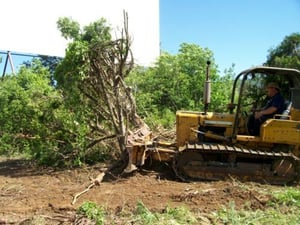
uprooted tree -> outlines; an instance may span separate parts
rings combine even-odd
[[[131,49],[131,42],[128,30],[128,16],[124,12],[124,27],[120,33],[120,37],[112,40],[109,31],[109,27],[105,25],[104,19],[91,24],[80,31],[77,23],[66,18],[61,18],[57,24],[64,37],[74,40],[67,49],[65,58],[57,69],[56,74],[57,86],[63,89],[67,95],[66,100],[71,108],[73,107],[80,114],[84,116],[85,120],[89,127],[89,131],[85,137],[87,141],[83,147],[86,151],[109,142],[110,146],[117,142],[117,146],[113,146],[110,148],[117,148],[119,153],[126,153],[127,137],[128,133],[145,125],[136,112],[135,100],[132,95],[130,87],[127,86],[124,81],[133,67],[134,63],[133,55]]]
[[[112,137],[117,139],[120,150],[123,151],[126,149],[127,139],[127,135],[130,128],[137,128],[143,125],[143,123],[136,113],[136,109],[135,100],[131,92],[131,88],[126,85],[124,81],[133,67],[134,63],[132,53],[130,49],[131,42],[128,33],[127,19],[126,18],[121,38],[117,39],[117,40],[104,43],[94,43],[89,50],[89,56],[90,66],[87,77],[83,80],[82,84],[79,88],[84,95],[88,98],[92,105],[94,105],[93,110],[95,114],[96,118],[103,118],[107,126],[114,129],[112,130],[107,130],[106,127],[98,123],[98,119],[95,119],[96,123],[92,125],[94,129],[102,133],[101,137],[91,142],[90,147],[99,141]]]

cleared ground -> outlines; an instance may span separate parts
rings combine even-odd
[[[196,182],[186,183],[178,181],[173,175],[170,169],[166,166],[158,171],[150,169],[135,172],[129,175],[120,177],[106,176],[100,186],[95,186],[87,192],[83,194],[79,197],[74,205],[72,205],[73,197],[78,193],[85,189],[89,186],[91,178],[95,178],[99,173],[102,167],[101,165],[85,168],[66,170],[60,170],[56,171],[52,169],[38,167],[25,160],[15,159],[0,158],[0,224],[28,224],[36,218],[41,218],[49,224],[73,224],[76,217],[76,209],[85,202],[89,201],[94,202],[104,207],[111,212],[112,217],[117,218],[119,213],[123,211],[134,211],[139,200],[149,209],[155,211],[163,211],[166,207],[187,206],[191,211],[199,213],[203,216],[204,221],[209,222],[211,213],[224,207],[228,207],[230,203],[234,202],[236,208],[259,209],[266,207],[266,203],[271,197],[268,193],[281,187],[255,183],[241,183],[235,180],[208,182]]]

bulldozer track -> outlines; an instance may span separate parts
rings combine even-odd
[[[197,179],[208,180],[216,180],[225,179],[229,177],[234,177],[246,181],[256,181],[274,184],[285,184],[297,180],[299,172],[300,159],[291,153],[268,151],[257,150],[241,147],[210,143],[192,144],[188,143],[175,155],[173,162],[173,169],[175,173],[181,180],[186,181]]]

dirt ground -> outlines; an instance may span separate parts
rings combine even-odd
[[[25,160],[15,159],[0,158],[0,224],[32,224],[33,218],[42,217],[49,224],[74,224],[76,216],[76,210],[84,202],[91,201],[103,206],[110,210],[117,217],[118,213],[125,209],[134,211],[138,201],[142,201],[148,209],[162,211],[167,207],[186,206],[191,210],[202,214],[208,224],[211,212],[222,209],[222,207],[228,207],[230,202],[234,202],[236,208],[250,208],[254,210],[264,208],[266,202],[271,197],[267,194],[269,189],[278,187],[254,183],[241,183],[235,180],[208,182],[196,182],[186,183],[178,181],[170,170],[166,166],[165,170],[156,171],[149,169],[142,170],[129,175],[117,178],[111,176],[104,177],[103,182],[99,186],[95,186],[87,192],[81,195],[73,205],[72,202],[75,195],[87,188],[90,183],[90,179],[96,177],[101,169],[101,165],[77,169],[67,170],[55,170],[47,168],[40,168]]]

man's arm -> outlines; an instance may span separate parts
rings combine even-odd
[[[261,116],[266,115],[270,115],[276,112],[277,110],[277,108],[273,106],[270,107],[261,111],[255,112],[255,119],[259,119]]]

